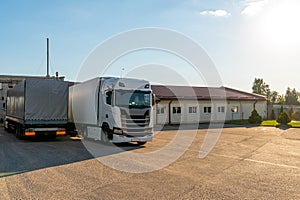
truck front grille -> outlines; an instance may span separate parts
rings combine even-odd
[[[150,119],[149,115],[122,115],[121,118],[123,129],[124,134],[125,134],[128,136],[137,137],[144,136],[150,134],[151,134],[153,128],[149,127],[150,121]]]

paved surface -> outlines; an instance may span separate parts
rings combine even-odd
[[[193,143],[183,155],[173,163],[162,169],[147,173],[129,173],[116,170],[102,164],[90,154],[80,140],[69,138],[60,138],[54,141],[34,140],[19,141],[13,135],[5,132],[0,127],[0,199],[145,199],[300,199],[300,129],[291,129],[283,130],[278,128],[258,127],[232,127],[224,128],[217,144],[208,156],[203,159],[199,159],[199,150],[206,133],[207,129],[199,129]],[[153,142],[146,144],[144,148],[132,144],[122,145],[117,148],[136,153],[144,153],[155,152],[166,145],[173,139],[177,132],[170,127],[165,131],[161,131],[156,134]],[[182,130],[187,135],[195,133],[192,129]],[[107,156],[98,154],[98,158]],[[145,161],[144,165],[152,165]],[[115,155],[119,154],[116,150]]]

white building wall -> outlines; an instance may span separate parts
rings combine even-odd
[[[240,101],[235,101],[231,100],[233,101],[227,101],[227,107],[226,120],[228,121],[230,120],[234,120],[247,119],[243,116],[245,116],[244,110],[243,112],[244,107],[243,103]]]
[[[247,119],[250,117],[251,113],[253,110],[255,101],[228,101],[229,109],[228,108],[227,120],[232,120]],[[257,111],[262,118],[266,118],[267,116],[267,102],[265,101],[258,101],[257,103],[256,101],[255,107]],[[235,113],[231,112],[231,108],[235,106],[238,106],[238,112]]]
[[[163,101],[161,102],[155,106],[155,110],[154,113],[156,114],[154,114],[156,118],[155,119],[156,124],[160,124],[160,125],[164,124],[168,124],[169,116],[168,118],[169,114],[169,102],[167,101]]]
[[[171,124],[181,124],[179,123],[188,124],[201,123],[213,121],[221,121],[225,119],[227,121],[231,120],[235,120],[248,119],[253,109],[253,105],[255,101],[242,101],[238,100],[220,101],[209,101],[184,100],[180,101],[162,101],[157,104],[154,111],[155,119],[156,124],[169,124],[169,120],[171,120]],[[267,115],[267,105],[266,101],[260,101],[255,104],[256,109],[260,115],[265,119]],[[179,106],[180,108],[180,113],[176,112]],[[159,113],[157,113],[157,109],[160,109]],[[165,110],[162,114],[161,109]],[[169,118],[169,113],[171,115]]]
[[[228,106],[226,101],[218,100],[220,101],[213,101],[212,110],[213,110],[212,113],[212,120],[217,121],[222,121],[226,120],[226,113],[228,112],[227,109],[228,111]]]
[[[199,122],[208,122],[211,120],[211,116],[213,112],[214,114],[213,106],[210,101],[198,101],[200,109],[200,118]],[[209,107],[211,107],[211,113],[208,112]]]
[[[255,106],[257,111],[258,111],[259,115],[262,116],[263,119],[267,119],[267,113],[268,115],[267,110],[267,102],[265,101],[266,102],[260,101],[262,102],[257,102]]]
[[[170,106],[171,119],[171,123],[174,124],[186,123],[185,122],[186,120],[185,119],[186,115],[185,117],[185,112],[186,112],[184,108],[185,107],[185,103],[183,102],[175,101],[177,102],[172,102]],[[180,108],[180,113],[175,113],[172,111],[176,108]]]

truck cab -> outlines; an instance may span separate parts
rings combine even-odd
[[[152,93],[149,81],[137,79],[105,77],[103,78],[97,78],[72,86],[70,97],[71,97],[70,101],[72,106],[72,117],[77,129],[80,129],[81,134],[85,137],[112,143],[133,142],[137,142],[142,145],[152,140],[153,131],[152,112]]]
[[[107,137],[114,142],[125,140],[139,140],[141,139],[140,143],[148,141],[152,139],[152,116],[151,118],[152,110],[152,93],[149,82],[140,80],[130,79],[111,79],[104,82],[102,90],[103,94],[102,96],[103,100],[103,113],[101,116],[101,121],[102,127]]]

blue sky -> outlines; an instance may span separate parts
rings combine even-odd
[[[57,71],[68,80],[75,80],[82,64],[86,58],[95,47],[108,38],[119,33],[133,29],[147,27],[154,27],[165,28],[177,31],[191,38],[204,48],[215,64],[225,86],[236,88],[250,92],[253,80],[256,76],[262,78],[270,85],[271,89],[283,93],[288,86],[300,90],[300,44],[298,22],[300,5],[297,0],[163,0],[151,0],[147,1],[129,0],[74,1],[69,0],[55,1],[11,0],[13,1],[2,1],[0,8],[0,21],[1,25],[0,38],[0,74],[44,75],[46,71],[46,38],[50,37],[50,71],[52,75]],[[197,82],[196,77],[192,77],[193,72],[179,60],[164,54],[144,52],[152,55],[147,57],[146,63],[155,55],[169,60],[168,65],[174,65],[179,72],[191,77],[190,84],[195,85],[200,85],[205,83]],[[134,60],[141,57],[140,53],[115,63],[121,65],[123,60],[128,71]],[[110,71],[111,75],[120,75],[120,69]],[[170,79],[167,83],[183,84],[185,83]]]

